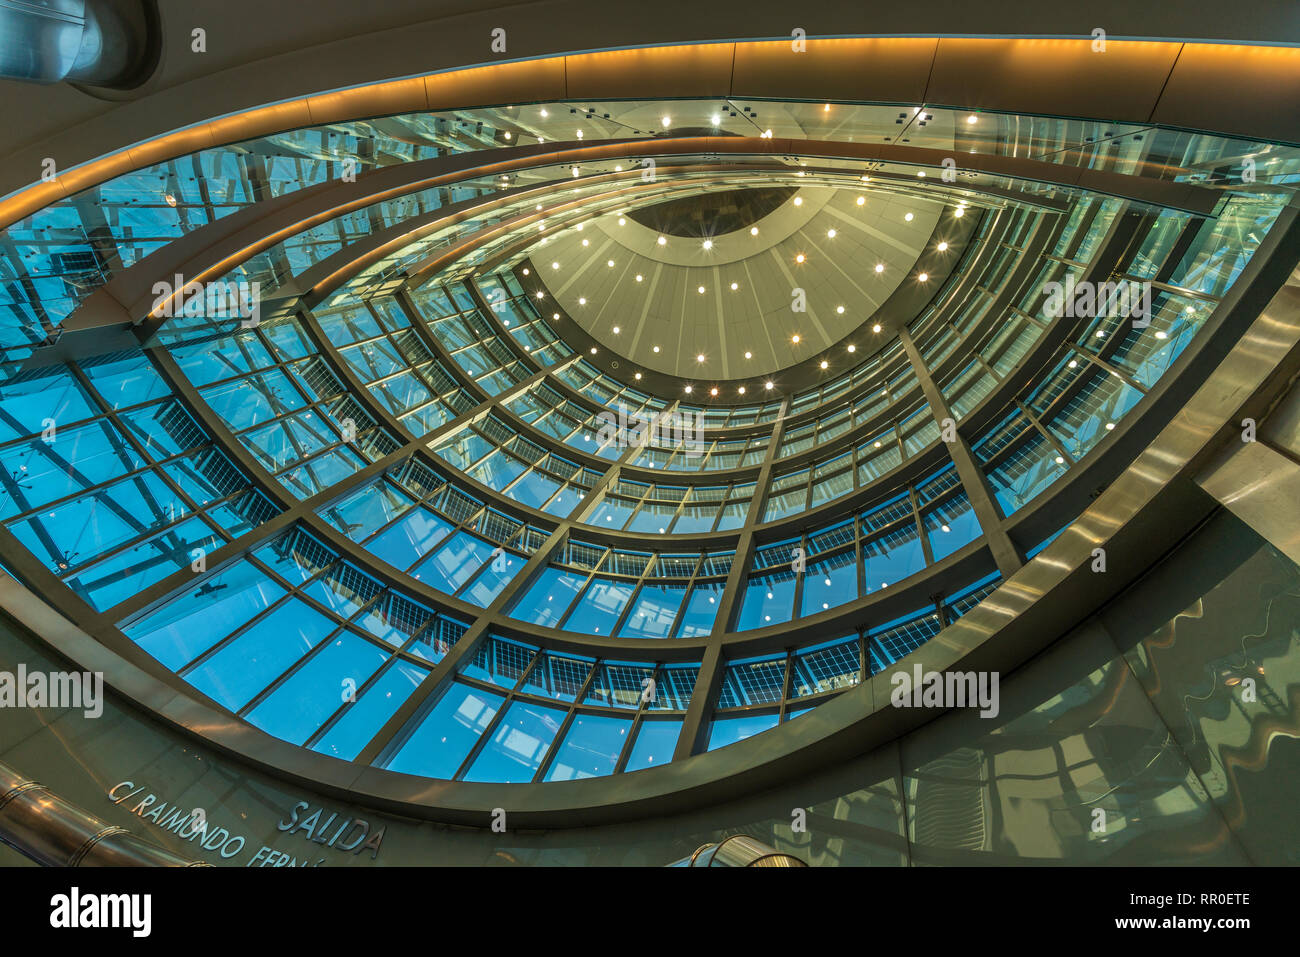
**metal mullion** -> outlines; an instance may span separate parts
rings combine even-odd
[[[459,780],[463,774],[467,773],[484,749],[495,731],[499,728],[510,708],[516,699],[516,690],[521,687],[544,653],[541,649],[537,649],[531,660],[514,683],[509,689],[503,689],[498,685],[491,685],[499,693],[503,693],[503,700],[489,724],[475,742],[455,773],[451,776],[451,780]],[[453,675],[450,681],[454,683],[458,679]]]
[[[802,595],[807,574],[807,565],[809,558],[809,540],[807,534],[801,534],[799,538],[799,547],[803,550],[804,560],[804,568],[796,573],[796,577],[792,611],[789,621],[793,621],[797,618],[802,617],[801,611],[802,605]]]
[[[785,722],[790,696],[794,666],[794,654],[792,650],[787,649],[781,698],[779,702],[778,725]]]
[[[912,508],[912,516],[918,536],[922,543],[924,561],[927,568],[935,564],[932,548],[928,539],[922,518],[919,501],[914,484],[909,483],[908,489],[909,500]]]
[[[346,625],[339,625],[295,662],[234,713],[239,717],[247,720],[247,715],[273,694],[290,678],[305,666],[307,662],[321,653],[341,633],[350,632]]]

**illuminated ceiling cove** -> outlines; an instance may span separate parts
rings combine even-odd
[[[700,760],[842,697],[942,634],[1021,574],[1168,421],[1191,363],[1234,332],[1230,308],[1300,182],[1300,152],[1287,144],[1158,126],[914,102],[903,105],[683,92],[668,100],[588,88],[605,99],[539,98],[525,63],[486,93],[466,80],[455,102],[396,111],[378,106],[308,124],[216,138],[195,152],[158,144],[80,168],[63,195],[24,192],[0,201],[3,362],[0,366],[0,549],[7,572],[108,648],[232,726],[289,744],[306,779],[358,774],[393,803],[434,801],[408,777],[489,785],[568,783]],[[1114,309],[1054,310],[1054,284],[1134,283],[1150,295]],[[605,426],[616,411],[690,427],[649,437]]]

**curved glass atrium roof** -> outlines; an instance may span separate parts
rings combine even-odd
[[[330,123],[210,148],[114,176],[11,224],[0,247],[4,363],[0,388],[0,540],[7,570],[101,640],[264,732],[323,755],[425,777],[482,782],[554,781],[631,772],[723,747],[801,716],[937,637],[1048,544],[1133,457],[1139,429],[1149,435],[1170,413],[1156,401],[1213,336],[1217,309],[1294,193],[1300,161],[1296,148],[1149,126],[901,105],[679,99],[524,103]],[[1112,309],[1064,308],[1054,290],[1108,282],[1149,292]]]

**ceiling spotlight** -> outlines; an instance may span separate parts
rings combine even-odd
[[[793,201],[793,204],[797,207],[802,205],[803,201],[802,197],[796,196]]]
[[[909,222],[913,220],[915,214],[908,212],[904,217],[905,221]]]
[[[585,305],[586,301],[585,297],[580,297],[579,300],[579,304],[581,305]]]
[[[828,238],[835,238],[836,234],[837,234],[835,228],[830,228],[827,233]]]
[[[744,358],[748,360],[752,358],[752,353],[748,351],[746,351],[744,355]]]
[[[856,346],[853,344],[849,344],[847,347],[847,351],[850,353],[854,353],[856,350]]]
[[[579,167],[575,166],[572,169],[572,174],[575,179],[580,175],[579,171]]]
[[[661,122],[662,126],[666,128],[670,126],[671,120],[672,119],[668,116],[661,117]]]
[[[857,206],[863,206],[865,203],[865,196],[859,196],[856,201]]]
[[[836,310],[837,314],[842,314],[845,312],[845,308],[841,305],[842,306],[837,306]]]
[[[692,386],[688,385],[684,388],[685,393],[690,394],[693,390]]]
[[[874,333],[878,333],[882,331],[882,326],[879,324],[874,324],[872,328]]]
[[[635,380],[639,380],[642,378],[642,374],[638,372],[634,375]]]
[[[584,238],[581,242],[582,247],[588,247],[589,245],[589,240],[588,240]]]
[[[829,112],[830,108],[830,104],[825,104],[824,107],[824,112]]]
[[[578,139],[582,139],[584,135],[582,130],[578,129],[576,132],[576,135]]]
[[[885,267],[883,263],[879,263],[874,267],[874,271],[878,274],[883,273]]]
[[[1056,456],[1055,459],[1056,464],[1064,464],[1064,458],[1061,456]]]
[[[765,383],[765,390],[771,390],[774,388],[774,384],[770,381]]]
[[[918,275],[918,281],[923,282],[928,281],[928,273],[923,272]]]
[[[1115,428],[1115,422],[1107,422],[1104,427],[1109,431]]]
[[[801,264],[805,262],[805,255],[801,253],[796,255],[795,260],[797,263]]]
[[[597,348],[595,347],[591,347],[590,352],[593,355],[597,354]]]
[[[756,226],[752,226],[750,230],[751,235],[754,236],[758,235],[760,229]]]
[[[560,319],[560,315],[558,312],[554,312],[556,313],[553,313],[553,319],[558,320]]]
[[[545,298],[544,297],[545,293],[541,291],[537,291],[535,296],[539,299]]]
[[[974,125],[977,121],[977,117],[973,114],[966,117],[966,123]]]
[[[1154,336],[1158,339],[1163,340],[1167,338],[1167,333],[1163,331],[1157,331]]]
[[[721,119],[718,114],[711,115],[711,121],[712,125],[716,127],[720,125]]]
[[[763,134],[760,135],[760,138],[766,138],[771,139],[773,135],[771,128],[765,130]]]
[[[738,388],[738,393],[742,395],[746,393],[746,389],[743,385]]]
[[[738,290],[738,283],[736,282],[732,282],[730,286],[730,288],[734,291]]]
[[[654,346],[652,351],[657,354],[660,352],[660,347],[656,345],[657,346]]]
[[[607,266],[612,268],[615,264],[614,260],[611,259],[607,261]]]
[[[861,176],[861,181],[864,182],[869,182],[870,180],[870,176],[866,175],[862,175],[864,176]]]
[[[959,218],[964,215],[964,209],[960,207],[955,209],[953,215]]]
[[[828,368],[828,363],[825,359],[820,362],[820,367],[823,371]]]
[[[874,448],[878,448],[882,447],[882,445],[881,441],[877,440],[874,444]]]
[[[800,341],[800,337],[798,334],[794,334],[791,340],[793,344],[798,344]]]
[[[705,361],[705,357],[703,354],[699,354],[698,356],[697,354],[697,362],[702,363]]]
[[[1077,367],[1077,360],[1072,360],[1067,364],[1068,368],[1072,369]]]
[[[698,288],[698,293],[703,294],[705,291],[705,286],[701,285]]]
[[[637,282],[641,282],[643,281],[643,277],[640,273],[635,276],[635,281]]]
[[[530,275],[530,271],[528,268],[524,268],[522,271],[524,275]]]
[[[657,240],[657,244],[661,246],[665,246],[667,241],[665,236],[660,235]]]
[[[618,225],[621,226],[625,225],[626,220],[622,217],[621,216],[618,220]]]
[[[543,108],[540,112],[541,118],[545,118],[549,116],[549,114],[547,110]]]
[[[705,250],[709,250],[712,248],[713,244],[711,240],[705,239],[702,245]]]
[[[919,178],[925,178],[926,174],[925,171],[921,170],[923,171],[918,171],[918,173],[917,174]]]
[[[940,242],[937,246],[937,250],[941,252],[946,251],[948,247],[948,245],[945,240],[944,242]]]
[[[552,262],[551,266],[553,270],[558,270],[559,266],[558,262]]]
[[[619,334],[621,330],[619,326],[614,326],[612,330],[614,334]]]

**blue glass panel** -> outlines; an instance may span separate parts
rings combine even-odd
[[[965,495],[959,495],[939,508],[924,515],[923,520],[935,562],[939,561],[980,537],[982,530],[973,509]]]
[[[486,608],[522,568],[526,560],[504,550],[501,555],[486,562],[480,572],[459,597],[477,606]]]
[[[542,571],[537,580],[513,606],[510,612],[512,617],[549,627],[557,625],[560,619],[585,581],[586,576],[556,568],[547,568]]]
[[[712,630],[723,587],[722,583],[702,583],[696,585],[692,591],[675,636],[683,638],[708,635]]]
[[[565,712],[517,700],[509,709],[463,778],[465,781],[523,783],[531,780],[563,720]]]
[[[643,720],[637,733],[634,745],[624,770],[629,772],[665,764],[671,761],[682,726],[682,720]]]
[[[854,554],[850,552],[842,556],[810,565],[804,579],[801,601],[801,615],[805,616],[817,614],[858,598],[858,566]]]
[[[414,577],[445,593],[452,594],[485,562],[490,559],[495,546],[463,531],[457,533],[435,552],[415,567],[412,572]]]
[[[685,595],[686,587],[682,585],[658,585],[646,584],[641,588],[635,604],[619,632],[619,637],[660,638],[669,638],[675,617]]]
[[[722,718],[714,720],[711,728],[708,749],[710,751],[741,741],[776,726],[778,722],[778,714],[773,713],[764,715],[749,715],[732,718]]]
[[[613,774],[614,770],[632,724],[630,720],[606,716],[578,714],[574,719],[545,776],[545,781],[570,780]]]
[[[426,554],[452,530],[453,526],[431,511],[423,507],[418,507],[404,516],[365,545],[368,551],[397,568],[404,571]]]
[[[318,752],[348,760],[353,760],[427,675],[427,671],[404,661],[396,661],[389,666],[382,676],[354,702],[312,748]]]
[[[925,564],[923,549],[913,521],[909,520],[901,528],[863,544],[862,555],[865,568],[866,592],[869,593],[894,584],[923,569]]]
[[[345,631],[334,638],[246,716],[249,722],[273,735],[300,745],[354,694],[387,659],[388,654],[372,643]]]
[[[178,670],[225,636],[279,599],[286,592],[260,570],[249,564],[239,564],[204,581],[194,590],[178,596],[154,613],[121,629],[144,650],[173,671]]]
[[[367,486],[340,502],[321,512],[322,516],[354,541],[361,541],[413,505],[412,500],[393,486],[382,480]]]
[[[227,645],[185,675],[186,681],[233,712],[238,710],[334,630],[334,623],[296,598],[290,598]]]
[[[118,409],[167,395],[171,390],[158,374],[149,358],[142,351],[124,356],[116,356],[106,361],[82,364],[82,370],[100,395],[112,409]]]
[[[478,739],[486,730],[503,701],[503,697],[458,683],[452,685],[411,735],[386,767],[394,771],[445,779],[452,778]]]
[[[746,587],[742,608],[736,627],[738,631],[763,627],[789,621],[792,613],[796,581],[795,575],[791,572],[784,572],[779,576],[751,577]]]
[[[127,549],[67,580],[67,584],[93,607],[100,612],[116,605],[177,570],[191,566],[196,557],[193,553],[196,549],[207,555],[224,543],[224,539],[202,521],[196,518],[171,528],[149,540]]]
[[[12,378],[5,382],[3,392],[0,396],[0,441],[41,433],[46,419],[51,419],[59,425],[70,424],[90,417],[98,412],[87,393],[66,370],[58,370],[27,379]]]
[[[564,629],[587,634],[610,635],[622,611],[635,589],[635,583],[621,581],[594,579],[564,623]]]

